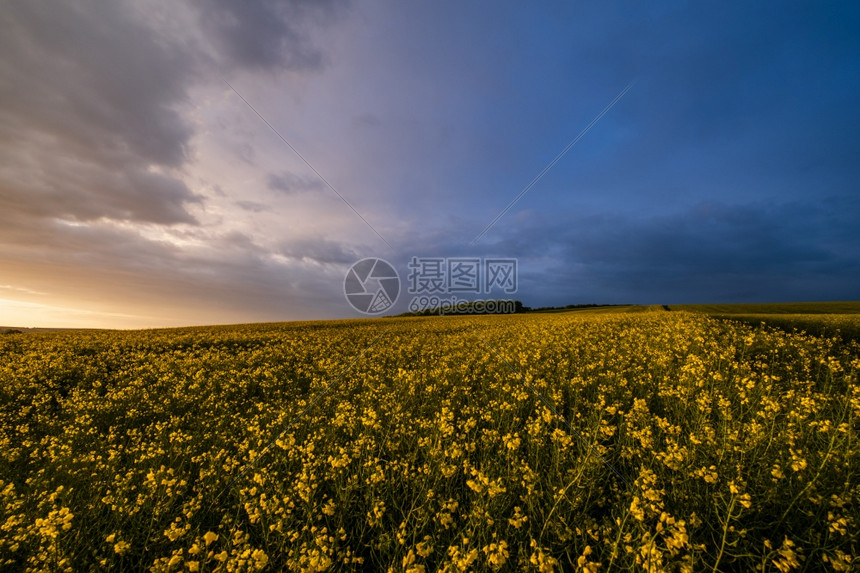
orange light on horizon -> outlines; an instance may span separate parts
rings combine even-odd
[[[143,328],[164,325],[164,321],[152,316],[128,314],[108,311],[72,307],[64,305],[25,301],[7,298],[0,298],[0,326],[27,328],[97,328],[124,329]]]

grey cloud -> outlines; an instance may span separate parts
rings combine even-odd
[[[335,16],[335,4],[303,4],[201,2],[192,11],[172,11],[169,3],[100,2],[80,0],[58,3],[37,0],[8,3],[0,13],[0,164],[0,261],[5,283],[35,285],[52,297],[120,308],[161,309],[175,316],[158,319],[161,324],[199,322],[201,316],[211,316],[211,322],[333,316],[331,296],[341,298],[339,280],[328,280],[332,269],[319,267],[315,261],[343,261],[350,256],[347,247],[311,239],[283,249],[290,262],[274,262],[270,252],[242,233],[220,234],[217,229],[198,226],[188,208],[203,201],[181,180],[196,129],[189,120],[191,88],[217,79],[216,68],[232,73],[242,68],[316,69],[323,60],[321,50],[308,41],[308,27],[321,26]],[[173,226],[167,231],[195,246],[144,237],[143,228],[159,236],[153,225]],[[319,188],[314,181],[285,175],[276,181],[292,190]],[[251,201],[239,201],[241,208],[256,212],[264,207]],[[181,23],[164,21],[181,12]],[[214,54],[208,42],[225,50]]]
[[[283,172],[279,174],[270,173],[267,178],[267,184],[269,189],[283,192],[289,194],[312,190],[316,191],[324,189],[325,185],[318,177],[301,176],[288,172]]]
[[[181,181],[178,174],[187,161],[194,129],[183,113],[193,103],[188,100],[190,87],[211,78],[216,62],[263,68],[282,67],[300,69],[315,67],[321,56],[304,34],[308,26],[322,26],[337,15],[336,3],[306,3],[201,1],[197,11],[182,12],[189,26],[201,25],[203,33],[164,23],[164,6],[83,0],[58,3],[37,0],[10,3],[0,14],[0,86],[0,191],[0,203],[11,216],[59,218],[87,221],[103,217],[161,224],[195,223],[186,207],[199,200]],[[314,182],[281,178],[275,181],[282,188],[314,187]],[[225,54],[209,54],[200,37],[225,47]]]
[[[54,217],[87,220],[103,217],[169,224],[192,221],[185,204],[199,200],[180,180],[166,173],[183,165],[192,130],[178,112],[186,98],[186,89],[194,75],[195,56],[148,29],[133,17],[131,10],[121,3],[70,2],[60,4],[36,1],[10,4],[0,15],[0,50],[4,55],[0,78],[8,88],[0,92],[0,144],[4,149],[0,163],[0,182],[3,204],[21,216]],[[157,165],[163,174],[151,171]]]
[[[289,264],[274,262],[267,251],[243,233],[218,234],[197,227],[180,234],[181,238],[197,239],[207,244],[203,250],[182,248],[167,241],[145,239],[131,229],[102,224],[75,226],[44,220],[36,226],[15,226],[16,244],[0,250],[0,266],[3,270],[4,282],[27,285],[30,289],[46,293],[52,300],[73,299],[79,304],[105,308],[132,309],[135,314],[156,316],[136,323],[154,326],[261,321],[332,317],[349,311],[342,294],[342,273],[336,268],[322,268],[297,254]],[[52,244],[52,249],[33,247],[40,240]]]
[[[333,1],[291,0],[258,0],[237,2],[230,0],[200,0],[198,1],[203,29],[212,36],[215,46],[228,61],[246,68],[304,70],[321,68],[324,61],[322,50],[310,40],[310,33],[337,15],[340,2]]]
[[[748,273],[805,263],[820,263],[841,255],[822,245],[828,231],[807,224],[809,216],[828,218],[828,214],[813,205],[726,205],[715,203],[703,203],[681,212],[634,222],[622,217],[605,218],[565,234],[566,254],[575,260],[586,263],[623,266],[627,268],[644,267],[669,270],[675,276],[684,269],[691,273],[726,272]]]
[[[168,224],[184,222],[189,223],[196,223],[195,219],[184,209],[184,205],[203,200],[198,196],[193,194],[182,181],[156,173],[151,172],[131,171],[126,178],[128,195],[138,198],[130,202],[136,208],[132,211],[128,211],[128,216],[121,218],[144,220]]]
[[[611,296],[615,302],[700,301],[762,300],[805,300],[821,297],[853,297],[860,286],[857,241],[846,237],[860,224],[856,215],[848,215],[832,206],[857,201],[841,198],[832,202],[740,205],[701,204],[688,210],[637,221],[617,216],[587,218],[578,216],[567,229],[555,228],[556,237],[535,230],[534,240],[548,249],[553,241],[559,246],[554,258],[560,262],[541,276],[545,286],[557,291],[566,285],[572,297],[584,290],[595,296]]]
[[[122,155],[133,156],[150,163],[174,167],[182,164],[191,130],[174,107],[184,102],[186,88],[195,71],[193,55],[157,36],[133,18],[128,9],[119,3],[107,4],[86,2],[57,4],[37,1],[8,6],[2,16],[4,33],[0,42],[4,56],[3,75],[11,88],[3,94],[3,125],[50,134],[66,147],[94,158],[113,160]]]
[[[267,208],[267,206],[261,203],[256,202],[252,201],[243,200],[241,201],[237,201],[235,204],[244,210],[255,213],[264,212]]]
[[[7,215],[16,217],[57,218],[82,221],[89,221],[104,218],[155,223],[159,224],[194,223],[194,219],[186,209],[187,204],[201,201],[181,180],[149,170],[144,166],[125,159],[113,166],[85,160],[81,156],[64,157],[60,150],[23,144],[19,149],[6,153],[5,161],[0,159],[0,204]],[[32,165],[26,158],[34,159]]]
[[[516,297],[533,306],[575,303],[660,303],[832,299],[854,299],[860,287],[860,247],[855,230],[860,227],[860,198],[836,196],[810,201],[734,204],[711,202],[673,210],[657,216],[630,216],[618,213],[568,212],[517,218],[516,225],[500,224],[492,235],[474,247],[467,245],[473,234],[464,232],[456,220],[412,237],[393,237],[399,251],[389,259],[403,271],[410,256],[492,256],[515,257],[519,260],[520,289]]]
[[[279,254],[292,259],[328,264],[351,264],[361,258],[357,251],[343,244],[318,237],[313,238],[294,240],[282,245],[279,250]]]

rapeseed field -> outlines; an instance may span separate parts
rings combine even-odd
[[[296,571],[733,571],[856,570],[860,538],[860,344],[855,340],[785,331],[686,312],[642,312],[384,319],[119,332],[95,331],[15,334],[0,337],[0,568],[5,570]]]

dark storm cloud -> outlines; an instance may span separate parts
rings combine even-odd
[[[567,224],[549,229],[533,228],[498,245],[540,265],[538,253],[549,254],[555,262],[531,279],[531,287],[553,301],[592,302],[673,302],[800,300],[854,298],[860,283],[860,254],[854,234],[860,223],[860,203],[856,198],[840,197],[811,202],[730,205],[715,203],[700,204],[686,210],[638,219],[623,215],[573,216]],[[842,211],[839,206],[851,205],[853,210]],[[523,271],[529,272],[527,261]]]
[[[168,166],[179,166],[185,159],[185,147],[191,131],[173,106],[183,101],[187,84],[194,71],[193,57],[135,20],[121,3],[71,2],[15,2],[5,8],[0,18],[3,22],[2,48],[3,56],[2,73],[7,87],[3,93],[3,120],[4,138],[30,131],[46,133],[61,139],[63,145],[90,160],[111,160],[122,154],[131,154],[143,161]]]
[[[261,0],[236,2],[232,0],[198,0],[202,25],[205,32],[212,35],[214,44],[230,63],[245,68],[308,70],[320,68],[323,64],[323,53],[320,48],[312,39],[312,32],[318,31],[319,24],[328,21],[336,15],[339,2],[306,0]]]
[[[410,256],[491,256],[516,257],[519,261],[519,290],[515,297],[533,306],[579,303],[658,303],[854,299],[860,287],[860,249],[855,232],[860,226],[860,198],[845,195],[778,203],[758,201],[742,203],[704,202],[686,208],[678,207],[653,215],[565,210],[519,213],[497,228],[497,240],[487,240],[471,248],[461,222],[453,218],[448,226],[441,226],[394,240],[403,247],[392,258],[404,278]]]
[[[185,209],[186,203],[198,200],[182,182],[168,175],[153,173],[151,167],[174,168],[183,165],[192,131],[176,109],[185,99],[187,82],[193,77],[194,58],[136,22],[122,5],[115,3],[53,3],[36,1],[11,3],[0,15],[4,32],[0,37],[0,51],[3,55],[0,77],[5,88],[0,94],[0,144],[4,149],[0,163],[0,182],[6,214],[88,220],[106,217],[168,224],[193,221]]]
[[[157,13],[158,6],[138,8],[121,2],[33,2],[9,3],[0,14],[0,85],[0,144],[4,149],[0,163],[0,199],[8,216],[58,217],[86,221],[103,217],[161,224],[194,223],[186,207],[199,200],[173,172],[185,166],[194,130],[182,112],[194,103],[187,98],[190,86],[213,79],[213,62],[255,67],[303,69],[317,66],[321,56],[303,32],[305,26],[319,26],[335,14],[335,4],[201,1],[198,14],[191,12],[189,26],[198,17],[207,39],[225,50],[213,55],[192,41],[193,33],[173,38],[165,25],[160,28],[142,16],[148,8]],[[302,185],[301,179],[275,179],[281,187]]]
[[[266,2],[201,2],[194,8],[157,3],[100,2],[81,0],[60,3],[37,0],[6,3],[0,13],[0,267],[5,281],[38,284],[47,292],[91,302],[177,310],[196,308],[199,317],[210,307],[260,320],[294,316],[287,302],[303,296],[312,302],[327,295],[325,285],[313,283],[318,278],[291,276],[248,236],[203,228],[190,211],[191,207],[205,208],[205,198],[190,190],[182,178],[192,159],[191,147],[196,127],[189,121],[196,102],[190,100],[191,89],[212,84],[223,90],[219,73],[231,74],[247,68],[318,70],[323,60],[319,47],[308,43],[307,26],[319,27],[335,15],[335,4],[307,6]],[[318,246],[322,258],[343,258],[335,246],[323,243]],[[253,212],[267,208],[249,200],[239,206]],[[158,226],[172,226],[173,237],[159,238]],[[261,307],[275,309],[274,316],[258,312]],[[189,225],[186,237],[176,224]],[[294,187],[303,181],[283,179]],[[296,315],[311,316],[307,307]]]
[[[422,239],[409,240],[415,253],[442,256],[469,256],[464,244],[480,231],[633,77],[634,87],[495,227],[473,252],[521,258],[521,295],[527,304],[564,304],[574,302],[659,302],[855,298],[860,290],[857,184],[860,123],[857,25],[860,21],[856,3],[774,5],[741,3],[559,4],[544,12],[525,11],[535,32],[513,52],[526,63],[504,58],[499,76],[508,81],[473,114],[457,118],[484,138],[466,153],[492,153],[492,170],[484,160],[463,162],[468,168],[453,188],[485,190],[479,204],[460,191],[449,194],[460,222],[422,233],[429,216],[415,222]]]
[[[26,160],[4,166],[8,175],[0,184],[0,219],[14,218],[61,219],[84,221],[91,221],[103,218],[161,224],[194,223],[194,218],[185,210],[188,204],[201,201],[199,197],[191,193],[184,183],[178,179],[147,170],[142,166],[125,161],[116,164],[109,171],[104,164],[85,163],[78,158],[62,157],[60,150],[24,148],[6,155],[12,161],[24,154],[40,163],[37,170],[31,170]]]

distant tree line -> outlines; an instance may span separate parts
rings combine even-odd
[[[538,307],[533,309],[529,308],[529,311],[533,312],[554,311],[577,309],[606,307],[627,306],[623,304],[603,304],[589,303],[587,304],[571,304],[563,306],[556,306]]]
[[[598,304],[594,303],[584,304],[571,304],[563,306],[549,306],[533,308],[525,305],[520,301],[498,300],[500,301],[479,301],[475,302],[461,301],[453,308],[443,306],[407,312],[395,316],[400,317],[432,316],[443,315],[505,314],[516,314],[536,312],[546,312],[605,307],[626,306],[617,304]]]

